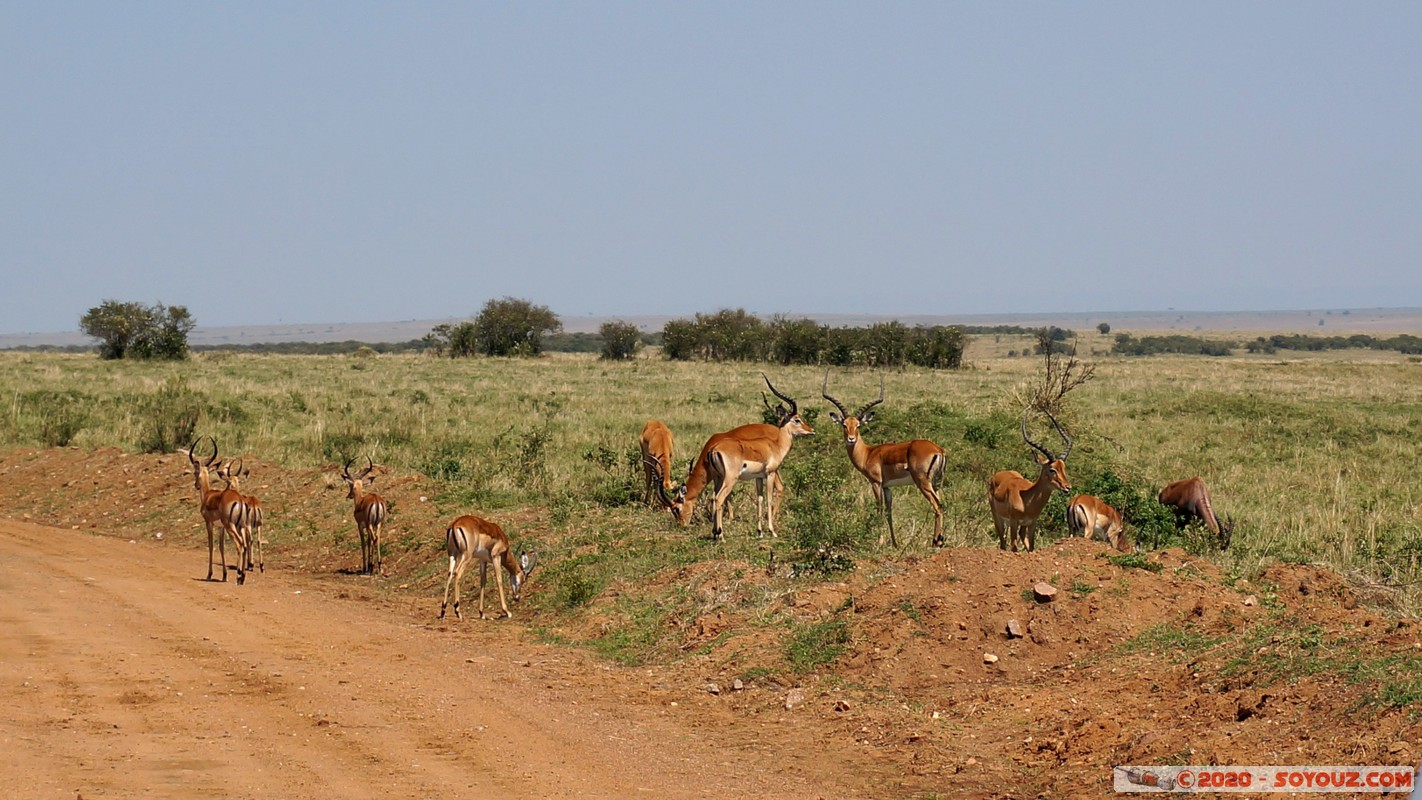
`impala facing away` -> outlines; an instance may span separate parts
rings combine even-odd
[[[1080,534],[1089,539],[1101,536],[1120,552],[1130,552],[1131,547],[1125,534],[1121,516],[1117,510],[1097,497],[1087,494],[1077,494],[1070,499],[1067,514],[1069,528],[1073,536]]]
[[[1221,550],[1226,550],[1230,543],[1234,527],[1233,519],[1227,516],[1222,524],[1214,512],[1203,480],[1196,476],[1188,479],[1174,482],[1166,486],[1160,493],[1158,497],[1159,502],[1174,509],[1176,514],[1178,524],[1183,526],[1194,519],[1201,519],[1220,544]]]
[[[367,456],[368,466],[358,476],[352,476],[348,470],[355,459],[347,460],[342,472],[342,477],[349,487],[347,498],[354,501],[354,518],[357,525],[362,551],[362,574],[383,573],[383,558],[380,539],[381,527],[387,516],[388,507],[381,495],[365,491],[366,487],[375,482],[373,461]]]
[[[506,617],[512,617],[505,598],[503,574],[506,570],[511,577],[513,599],[520,600],[522,586],[535,568],[536,555],[525,551],[515,561],[508,535],[496,524],[473,515],[463,515],[454,520],[446,532],[446,544],[449,557],[449,570],[439,617],[443,618],[447,609],[452,585],[454,598],[454,610],[457,618],[463,619],[460,609],[460,584],[464,572],[473,559],[480,560],[480,581],[479,614],[484,619],[484,602],[488,567],[493,564],[502,609]]]
[[[784,402],[774,409],[781,419],[779,425],[760,423],[744,425],[710,437],[693,463],[687,480],[672,496],[661,482],[658,487],[659,498],[683,527],[689,525],[696,500],[710,481],[715,485],[712,511],[714,540],[723,537],[723,510],[727,499],[739,479],[755,479],[757,487],[757,532],[763,537],[762,514],[768,482],[771,488],[766,518],[771,535],[775,537],[774,523],[782,487],[778,472],[796,437],[813,435],[813,429],[800,417],[796,401],[778,391],[763,374],[771,393]]]
[[[1024,411],[1021,427],[1023,441],[1038,451],[1036,459],[1041,469],[1038,479],[1034,482],[1011,470],[999,471],[988,481],[989,501],[1001,549],[1016,551],[1020,541],[1029,552],[1035,549],[1035,524],[1043,508],[1054,490],[1070,491],[1071,485],[1067,475],[1065,462],[1072,444],[1065,430],[1051,414],[1047,415],[1066,445],[1061,455],[1055,455],[1027,436],[1027,411]]]
[[[653,505],[654,486],[660,482],[664,491],[671,491],[671,463],[673,451],[673,439],[670,429],[660,421],[654,419],[648,421],[641,432],[640,445],[645,480],[644,493],[644,505]]]
[[[846,448],[852,464],[869,481],[876,500],[887,514],[890,539],[894,547],[898,547],[892,515],[892,487],[914,484],[928,501],[935,515],[933,546],[943,546],[943,514],[936,488],[945,463],[945,450],[931,441],[919,439],[911,441],[868,446],[859,434],[874,418],[872,408],[884,401],[882,375],[879,398],[862,406],[850,415],[843,405],[827,393],[828,370],[822,385],[822,396],[839,410],[828,415],[843,428]]]
[[[264,558],[262,551],[261,529],[263,521],[263,512],[260,499],[252,495],[241,494],[240,481],[250,475],[250,470],[245,469],[243,460],[239,459],[233,468],[233,462],[229,462],[219,468],[218,474],[226,483],[228,488],[238,492],[245,507],[245,513],[241,520],[243,529],[246,535],[248,557],[246,563],[246,569],[250,570],[254,568],[254,553],[255,555],[255,568],[264,573]]]
[[[193,453],[202,439],[194,441],[186,451],[194,471],[194,484],[199,494],[201,514],[207,530],[209,550],[207,580],[212,581],[212,555],[215,523],[221,527],[222,533],[218,534],[217,542],[222,565],[222,582],[227,580],[228,565],[225,554],[225,541],[230,537],[237,549],[237,584],[245,583],[246,565],[248,558],[245,530],[246,507],[239,492],[232,488],[217,490],[211,487],[208,469],[218,460],[218,446],[214,437],[205,437],[212,439],[213,455],[204,462],[200,462]]]

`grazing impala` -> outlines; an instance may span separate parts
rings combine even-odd
[[[813,435],[813,429],[800,417],[796,401],[778,391],[764,374],[763,377],[772,393],[789,406],[782,404],[775,410],[781,419],[779,425],[761,423],[744,425],[710,437],[693,463],[687,481],[671,495],[662,483],[658,483],[659,498],[683,527],[688,525],[697,499],[710,481],[715,484],[712,513],[714,540],[723,537],[722,517],[725,502],[739,479],[755,479],[757,487],[757,532],[763,537],[762,514],[768,482],[771,488],[767,515],[769,532],[775,537],[774,525],[781,487],[778,471],[793,443],[795,437]]]
[[[349,468],[354,459],[348,460],[343,469],[342,476],[349,488],[347,498],[354,501],[354,514],[362,549],[362,574],[383,573],[383,558],[380,539],[382,526],[387,516],[388,507],[381,495],[365,491],[366,487],[373,484],[375,480],[373,476],[374,462],[367,456],[368,466],[358,476],[351,476]]]
[[[1077,494],[1069,500],[1067,516],[1069,528],[1073,536],[1080,534],[1090,539],[1102,535],[1117,551],[1128,552],[1132,549],[1125,534],[1121,515],[1117,510],[1097,497],[1087,494]]]
[[[250,470],[244,469],[243,462],[240,458],[235,469],[231,461],[218,470],[218,475],[226,481],[227,487],[238,492],[245,507],[245,512],[242,522],[246,535],[248,558],[245,566],[249,570],[253,569],[255,556],[255,568],[264,573],[264,557],[262,553],[262,544],[261,529],[263,522],[263,512],[260,499],[252,495],[241,494],[240,481],[250,475]]]
[[[454,610],[457,618],[463,620],[460,608],[460,584],[464,572],[472,560],[478,559],[480,563],[480,581],[479,614],[483,620],[488,566],[494,565],[501,606],[506,617],[512,617],[505,598],[503,574],[506,570],[511,577],[513,598],[516,602],[521,597],[521,588],[535,567],[536,555],[525,551],[515,561],[508,536],[497,524],[472,515],[463,515],[454,520],[446,532],[446,543],[449,560],[449,570],[439,617],[443,618],[448,607],[451,588],[454,596]]]
[[[204,462],[199,462],[194,453],[201,439],[193,442],[186,451],[194,471],[194,485],[199,494],[201,514],[207,530],[209,550],[207,580],[212,581],[212,555],[214,540],[214,523],[221,527],[222,533],[218,534],[217,540],[222,566],[222,581],[226,582],[229,569],[225,554],[225,541],[230,537],[237,549],[237,584],[245,583],[246,565],[248,557],[245,535],[245,524],[246,507],[239,492],[231,488],[220,490],[212,488],[208,469],[218,460],[218,446],[214,437],[205,437],[212,439],[213,455]]]
[[[850,415],[843,405],[827,393],[827,370],[822,387],[822,396],[839,410],[829,415],[844,431],[846,449],[853,466],[869,481],[876,500],[887,514],[890,541],[897,548],[892,512],[892,487],[914,484],[931,506],[935,518],[933,545],[943,546],[943,514],[936,488],[945,463],[945,450],[929,440],[917,439],[911,441],[868,446],[859,434],[874,418],[873,407],[884,401],[882,375],[879,398],[862,406]]]
[[[673,439],[670,429],[659,420],[650,420],[645,424],[640,437],[640,446],[645,479],[644,494],[644,503],[652,506],[654,487],[657,482],[661,483],[665,491],[671,491],[671,463],[673,451]],[[658,466],[654,469],[653,464]]]
[[[990,508],[1001,549],[1016,552],[1021,542],[1029,552],[1035,549],[1035,524],[1043,508],[1054,490],[1070,491],[1071,485],[1067,476],[1065,462],[1072,444],[1065,430],[1051,414],[1046,414],[1064,441],[1066,449],[1059,455],[1055,455],[1027,436],[1027,412],[1024,412],[1021,427],[1022,437],[1026,443],[1038,452],[1036,459],[1040,467],[1040,474],[1035,482],[1028,480],[1016,471],[1008,470],[997,472],[988,482]]]
[[[1183,526],[1194,519],[1200,519],[1216,537],[1222,550],[1228,549],[1234,527],[1233,519],[1227,516],[1222,524],[1213,510],[1210,499],[1203,480],[1196,476],[1188,479],[1174,482],[1166,486],[1160,493],[1158,497],[1159,502],[1174,509],[1178,524]]]

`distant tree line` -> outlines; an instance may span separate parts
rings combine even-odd
[[[1228,356],[1238,343],[1227,341],[1208,340],[1200,337],[1181,335],[1148,336],[1136,337],[1130,334],[1117,333],[1112,352],[1121,355],[1141,356],[1172,353],[1179,354],[1217,356]]]
[[[671,320],[662,330],[662,346],[665,357],[675,360],[741,361],[767,361],[782,364],[825,364],[839,366],[902,366],[908,364],[933,368],[955,368],[961,365],[965,337],[960,328],[948,326],[918,326],[911,328],[895,320],[860,328],[822,326],[811,319],[777,315],[766,321],[741,309],[724,309],[711,314],[697,314],[694,319]]]
[[[1314,351],[1345,349],[1365,349],[1395,351],[1406,354],[1422,354],[1422,337],[1406,334],[1382,338],[1361,334],[1346,336],[1319,336],[1294,334],[1259,337],[1245,346],[1251,353],[1273,353],[1279,350]]]

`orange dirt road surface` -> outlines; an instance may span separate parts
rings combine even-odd
[[[466,596],[466,621],[436,620],[438,598],[405,607],[331,596],[330,587],[306,576],[276,571],[251,575],[245,586],[203,580],[202,553],[0,519],[0,796],[8,798],[254,798],[649,797],[858,797],[892,794],[893,772],[788,721],[756,722],[664,700],[633,671],[613,671],[580,653],[522,642],[516,626],[477,619],[477,597]]]

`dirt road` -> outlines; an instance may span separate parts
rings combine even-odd
[[[203,581],[202,553],[0,519],[0,795],[17,798],[125,798],[482,797],[831,797],[885,794],[893,776],[790,719],[740,719],[661,685],[653,672],[606,667],[576,652],[525,643],[516,624],[473,619],[447,624],[434,620],[435,599],[417,609],[339,597],[311,576],[270,571],[241,585]]]

